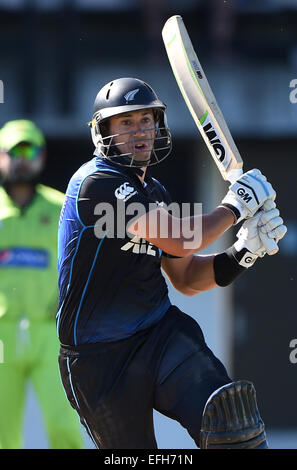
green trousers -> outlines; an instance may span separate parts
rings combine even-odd
[[[50,448],[55,449],[76,449],[83,448],[83,441],[81,428],[76,412],[72,409],[67,400],[61,383],[58,366],[58,354],[59,346],[54,321],[29,322],[26,318],[17,323],[1,319],[0,324],[0,417],[0,449],[18,449],[23,447],[23,422],[26,399],[26,386],[29,380],[33,386],[41,408]],[[31,426],[34,430],[34,422]]]

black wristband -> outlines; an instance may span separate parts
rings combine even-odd
[[[247,270],[247,268],[240,265],[238,260],[236,258],[237,253],[233,245],[224,252],[219,254],[214,257],[214,270],[215,280],[218,286],[225,287],[232,283],[238,276]]]
[[[221,203],[220,206],[226,207],[228,209],[234,214],[235,219],[236,219],[234,224],[236,224],[239,219],[241,216],[241,214],[239,210],[234,206],[230,204],[226,203]]]

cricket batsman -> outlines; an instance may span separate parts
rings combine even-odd
[[[95,148],[94,157],[81,166],[70,179],[61,213],[58,236],[59,302],[57,329],[61,345],[59,360],[62,381],[69,401],[99,449],[153,449],[157,447],[153,422],[153,409],[180,423],[188,432],[199,448],[260,449],[267,448],[265,428],[258,409],[254,384],[248,380],[232,380],[224,366],[207,345],[198,322],[171,303],[164,274],[175,288],[189,297],[219,286],[226,286],[257,263],[261,263],[266,252],[260,235],[265,234],[277,242],[284,236],[286,229],[275,203],[275,191],[262,173],[256,169],[246,172],[231,185],[225,197],[211,213],[182,218],[169,213],[166,209],[172,200],[163,185],[151,176],[150,167],[164,160],[171,151],[172,140],[165,113],[166,107],[149,85],[142,80],[128,77],[114,80],[103,87],[96,96],[90,128]],[[241,226],[234,244],[224,252],[202,255],[198,252],[209,246],[231,227],[241,222]],[[188,237],[182,229],[185,222],[191,227],[203,226],[201,240],[194,238],[190,247]],[[270,208],[265,213],[261,208],[267,200]],[[127,230],[123,234],[122,225],[123,216]]]
[[[63,199],[63,194],[51,188],[38,183],[46,159],[46,143],[42,133],[33,122],[26,120],[14,120],[6,123],[0,131],[0,173],[1,177],[0,196],[0,336],[3,346],[4,356],[0,368],[0,449],[20,449],[23,445],[22,433],[26,392],[26,385],[30,381],[33,386],[41,408],[50,448],[59,449],[77,449],[83,446],[82,438],[77,418],[69,406],[61,385],[57,360],[58,345],[55,326],[55,314],[58,297],[56,260],[57,254],[57,230],[59,214]]]

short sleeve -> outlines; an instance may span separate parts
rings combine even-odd
[[[120,218],[124,218],[125,227],[132,218],[143,214],[147,212],[151,209],[151,201],[143,195],[137,186],[123,175],[119,174],[118,175],[105,173],[99,171],[90,175],[82,182],[78,197],[77,206],[78,212],[80,219],[85,226],[94,226],[100,216],[104,215],[105,219],[113,217],[113,223],[117,223]],[[137,209],[140,213],[138,215]]]

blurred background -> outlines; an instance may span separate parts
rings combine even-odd
[[[243,378],[252,380],[256,386],[259,404],[271,446],[275,448],[297,448],[297,364],[292,358],[291,340],[297,337],[296,303],[297,281],[296,273],[297,249],[297,94],[293,92],[297,85],[297,0],[104,0],[0,0],[0,126],[9,120],[24,118],[33,120],[44,132],[47,139],[48,159],[42,182],[64,192],[70,177],[81,164],[91,158],[94,149],[86,123],[90,120],[95,96],[103,85],[115,78],[133,76],[147,81],[168,106],[167,118],[174,137],[172,157],[152,169],[152,173],[168,188],[174,200],[181,202],[202,202],[204,213],[212,210],[226,193],[227,184],[221,180],[183,100],[171,71],[161,37],[161,29],[167,18],[175,14],[182,15],[199,58],[243,158],[246,170],[257,167],[271,180],[278,194],[277,202],[289,232],[280,245],[280,254],[260,261],[230,288],[220,289],[187,299],[169,287],[172,300],[197,320],[203,328],[208,344],[223,361],[234,379]],[[26,448],[44,448],[48,446],[34,392],[28,384],[28,401],[24,428]],[[159,448],[195,448],[194,443],[180,426],[155,413],[156,432]],[[223,250],[235,242],[235,230],[206,251]],[[93,445],[86,439],[86,447]]]

